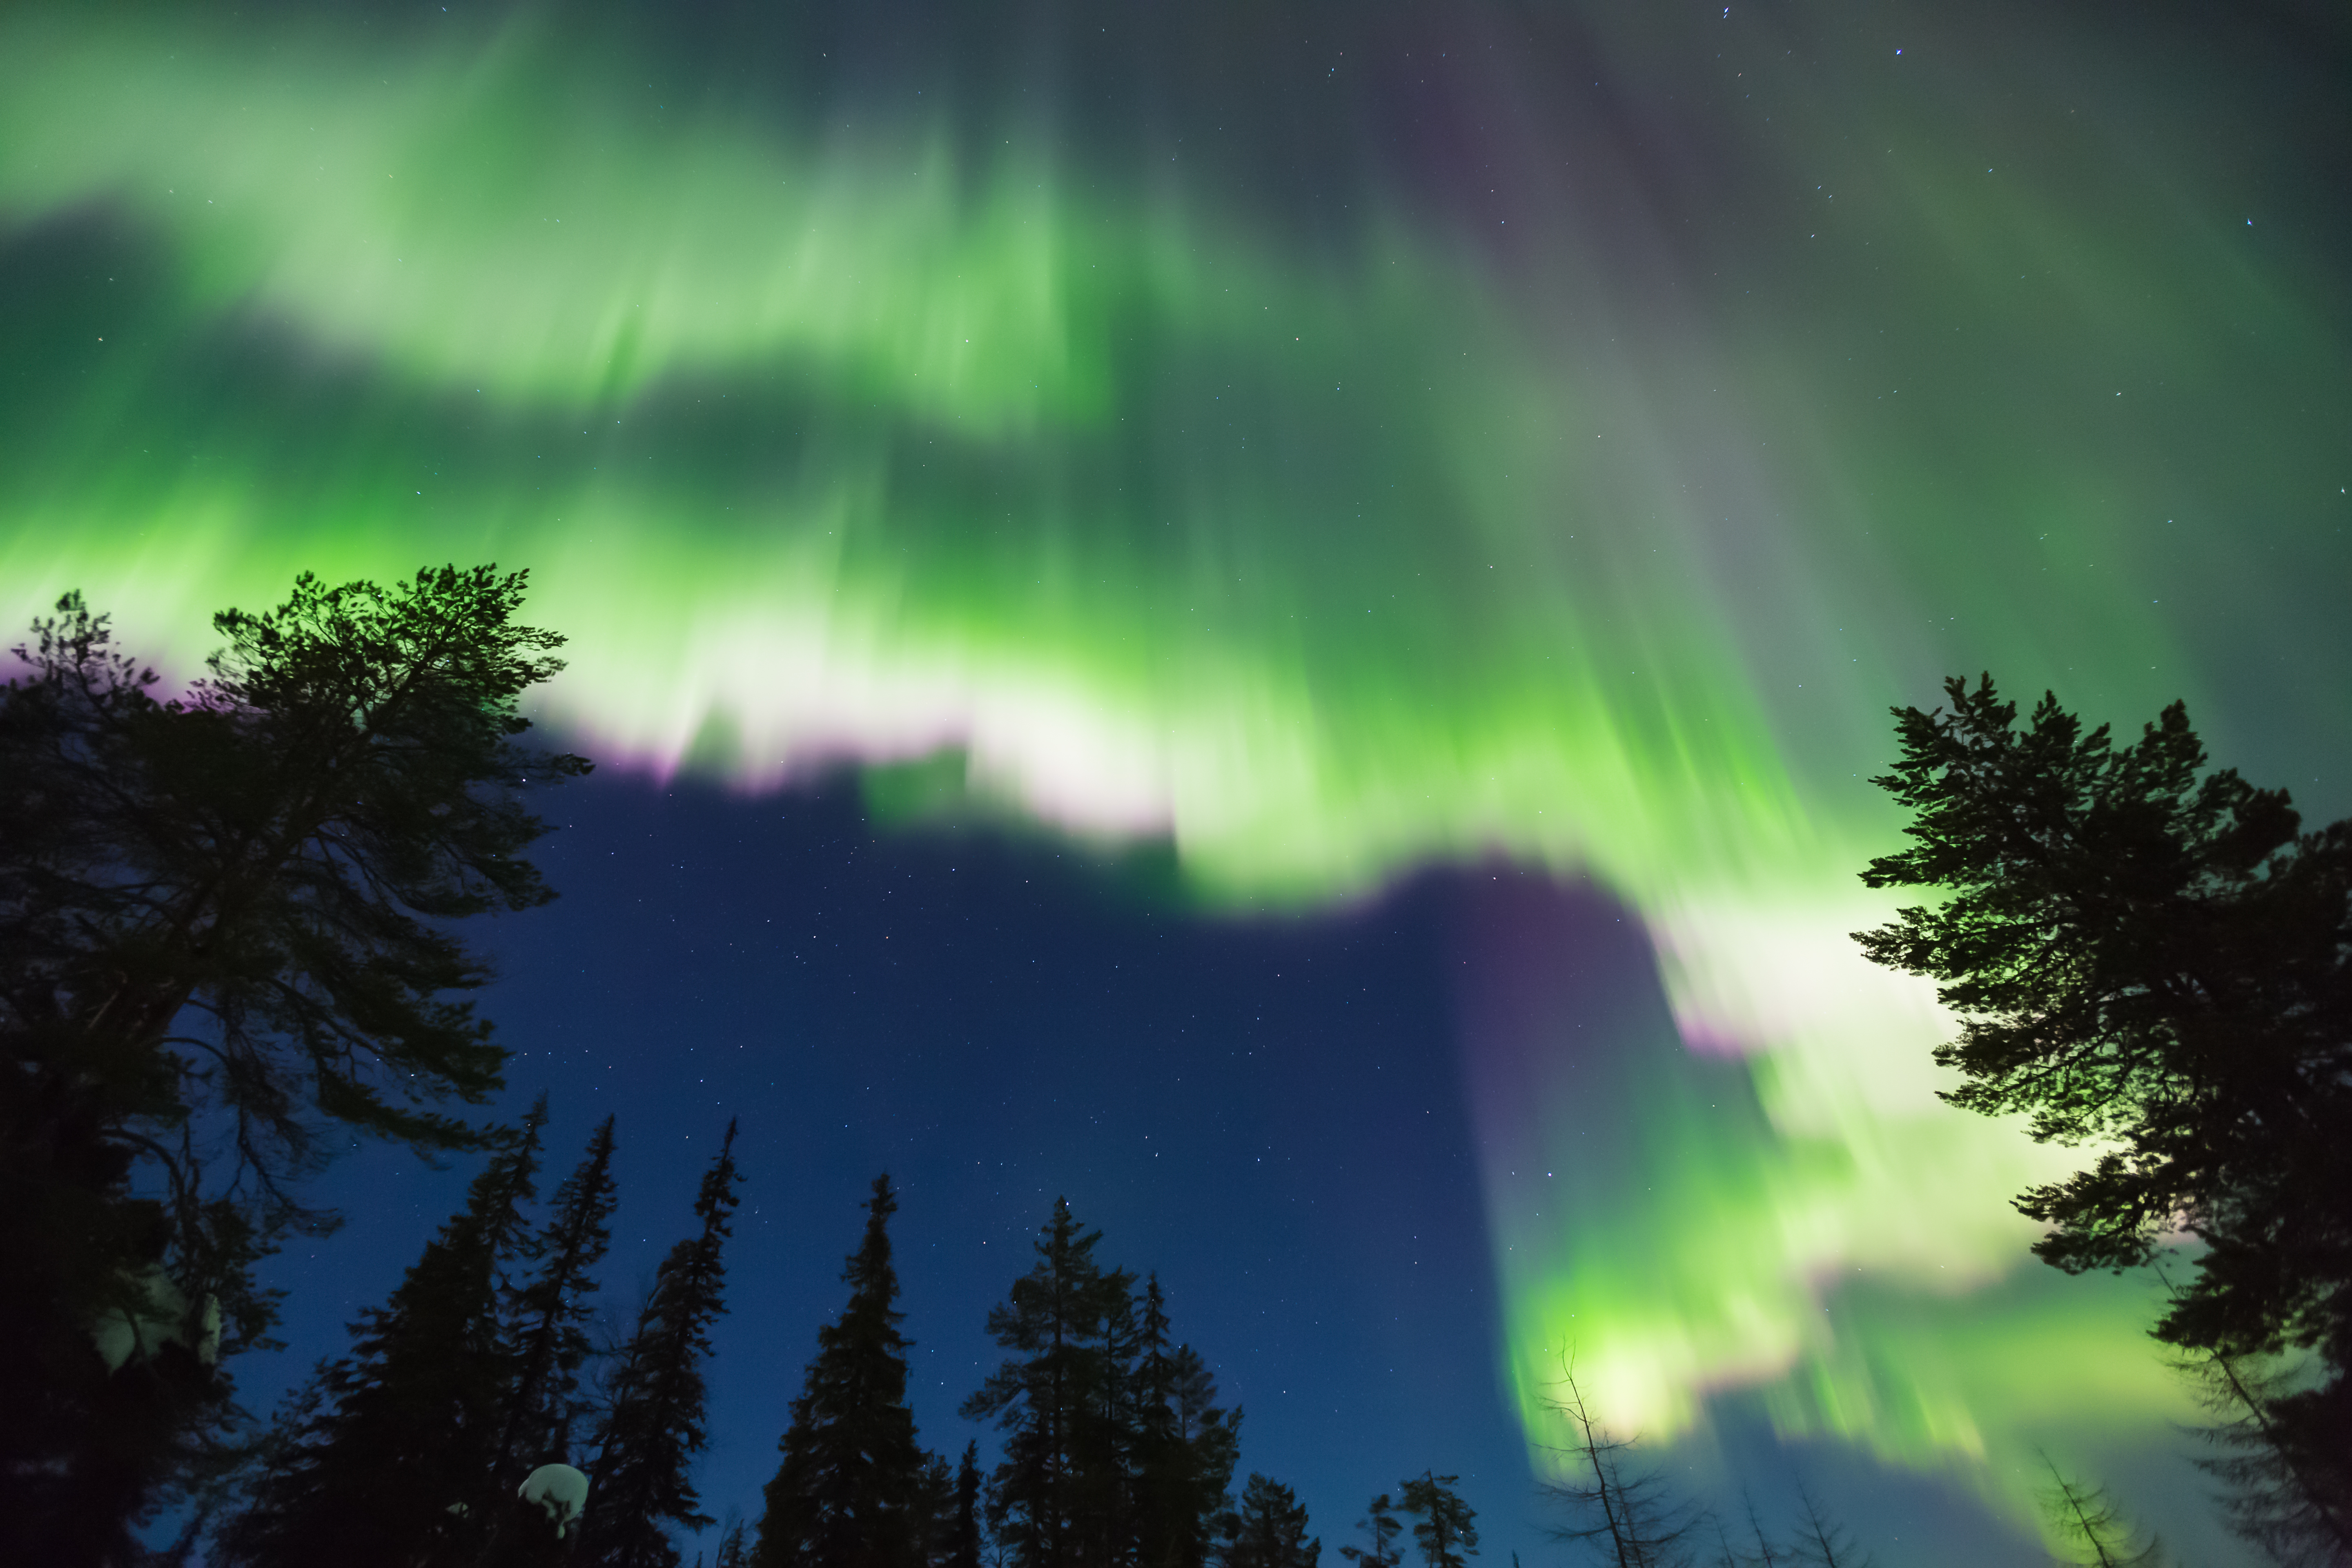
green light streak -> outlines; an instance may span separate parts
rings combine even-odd
[[[1688,238],[1612,232],[1573,201],[1528,225],[1547,264],[1516,271],[1375,191],[1341,255],[1285,240],[1176,177],[1108,184],[1037,133],[960,142],[939,121],[795,137],[725,105],[623,110],[623,61],[532,21],[458,44],[384,46],[339,33],[19,14],[0,26],[0,213],[26,287],[54,301],[11,356],[31,370],[0,397],[0,614],[16,623],[72,584],[190,666],[210,608],[274,596],[290,569],[380,576],[445,558],[530,564],[536,616],[575,633],[573,670],[548,710],[604,753],[772,785],[828,760],[966,755],[969,791],[1084,836],[1168,835],[1207,904],[1307,907],[1368,893],[1415,864],[1497,852],[1600,880],[1648,921],[1684,1039],[1747,1058],[1759,1120],[1663,1094],[1632,1100],[1648,1192],[1616,1173],[1585,1205],[1549,1209],[1489,1170],[1515,1394],[1538,1436],[1549,1358],[1568,1332],[1623,1421],[1674,1431],[1722,1389],[1756,1387],[1788,1432],[1834,1434],[1905,1465],[1981,1468],[2059,1400],[2095,1397],[2124,1426],[2175,1411],[2122,1299],[2017,1288],[2021,1234],[2000,1199],[2050,1167],[2011,1131],[1946,1112],[1924,1053],[1948,1027],[1924,998],[1865,970],[1843,934],[1884,918],[1850,880],[1893,828],[1865,776],[1886,752],[1881,714],[1963,667],[2133,717],[2184,694],[2248,772],[2343,750],[2352,686],[2320,679],[2283,727],[2261,695],[2284,661],[2342,674],[2334,574],[2280,563],[2344,522],[2328,437],[2347,403],[2342,336],[2299,253],[2251,251],[2195,183],[2167,188],[2095,145],[2042,174],[1950,102],[1882,85],[1839,99],[1863,141],[1806,110],[1738,130],[1785,179],[1786,240],[1743,261],[1757,218]],[[1554,1080],[1486,1122],[1572,1121]],[[1617,70],[1652,69],[1630,36]]]

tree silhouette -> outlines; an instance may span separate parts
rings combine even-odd
[[[1566,1457],[1586,1479],[1542,1483],[1538,1493],[1567,1510],[1570,1521],[1549,1531],[1553,1539],[1579,1546],[1617,1568],[1680,1568],[1691,1561],[1690,1541],[1699,1522],[1692,1510],[1674,1498],[1664,1479],[1654,1472],[1627,1473],[1636,1442],[1612,1436],[1594,1415],[1570,1365],[1564,1360],[1561,1393],[1547,1402],[1570,1424],[1571,1443],[1552,1450]]]
[[[925,1462],[906,1396],[908,1341],[898,1330],[898,1287],[887,1226],[898,1205],[886,1173],[873,1183],[864,1238],[842,1275],[851,1295],[839,1321],[818,1329],[819,1348],[780,1445],[782,1461],[768,1487],[752,1559],[758,1568],[921,1568],[933,1526],[923,1489]]]
[[[983,1546],[981,1523],[981,1481],[976,1442],[969,1442],[957,1466],[952,1521],[944,1551],[937,1559],[940,1568],[981,1568]]]
[[[599,1439],[577,1561],[586,1568],[677,1568],[678,1553],[665,1527],[698,1530],[709,1525],[689,1476],[694,1458],[706,1447],[704,1362],[710,1356],[709,1326],[723,1312],[724,1250],[740,1178],[731,1152],[737,1125],[730,1120],[719,1152],[702,1180],[693,1211],[701,1223],[696,1234],[677,1243],[657,1270],[656,1283],[623,1354]]]
[[[1397,1542],[1402,1526],[1396,1516],[1391,1496],[1385,1492],[1376,1494],[1369,1502],[1367,1516],[1357,1522],[1357,1528],[1363,1532],[1367,1544],[1360,1547],[1351,1544],[1340,1546],[1340,1554],[1360,1568],[1397,1568],[1402,1560]]]
[[[1236,1509],[1220,1517],[1219,1568],[1318,1568],[1320,1550],[1319,1539],[1307,1537],[1308,1514],[1290,1487],[1254,1472],[1248,1479]]]
[[[1795,1562],[1822,1568],[1871,1568],[1871,1559],[1854,1542],[1843,1525],[1825,1513],[1810,1486],[1800,1482],[1799,1498],[1803,1511],[1790,1554]]]
[[[1873,962],[1938,980],[1940,999],[1967,1021],[1936,1059],[1965,1075],[1950,1101],[1988,1114],[2024,1113],[2037,1141],[2114,1145],[2071,1178],[2029,1190],[2016,1206],[2050,1227],[2033,1250],[2067,1271],[2140,1266],[2176,1226],[2205,1242],[2193,1281],[2176,1292],[2155,1333],[2175,1347],[2242,1358],[2307,1351],[2325,1371],[2263,1411],[2263,1430],[2305,1502],[2340,1545],[2352,1537],[2352,822],[2304,835],[2285,791],[2257,789],[2229,770],[2205,774],[2206,754],[2179,702],[2120,748],[2044,696],[2022,731],[1990,679],[1947,682],[1950,710],[1896,710],[1903,758],[1879,783],[1912,811],[1911,848],[1871,862],[1866,885],[1937,889],[1948,897],[1858,938]]]
[[[999,1345],[1014,1352],[959,1409],[967,1419],[995,1419],[1004,1433],[1004,1459],[994,1471],[989,1494],[989,1522],[1001,1550],[1017,1568],[1055,1568],[1082,1560],[1104,1489],[1101,1413],[1110,1403],[1116,1387],[1105,1339],[1113,1315],[1125,1310],[1133,1278],[1121,1270],[1104,1271],[1093,1258],[1102,1233],[1082,1231],[1066,1199],[1058,1199],[1034,1246],[1037,1261],[988,1315],[987,1330]]]
[[[589,1300],[599,1288],[594,1272],[610,1245],[609,1224],[618,1195],[611,1171],[616,1120],[609,1114],[593,1133],[583,1159],[553,1195],[553,1215],[538,1237],[541,1268],[528,1281],[508,1287],[505,1307],[516,1363],[513,1386],[491,1468],[501,1483],[511,1475],[518,1479],[544,1462],[569,1461],[569,1433],[578,1412],[579,1371],[593,1351],[586,1326],[592,1312]]]
[[[1475,1524],[1475,1513],[1454,1489],[1459,1476],[1438,1477],[1427,1469],[1421,1479],[1408,1479],[1400,1484],[1399,1507],[1402,1512],[1415,1517],[1412,1531],[1428,1568],[1466,1568],[1466,1558],[1476,1554],[1478,1537]]]
[[[1132,1406],[1116,1440],[1130,1454],[1136,1499],[1130,1547],[1136,1560],[1157,1568],[1198,1568],[1205,1562],[1238,1454],[1240,1414],[1218,1407],[1215,1382],[1200,1352],[1189,1344],[1172,1343],[1164,1295],[1155,1275],[1148,1278],[1132,1316],[1138,1326],[1129,1364],[1120,1367],[1114,1350],[1113,1374],[1130,1391]]]
[[[484,568],[429,570],[388,589],[299,578],[287,604],[260,615],[226,610],[213,623],[228,643],[184,699],[157,701],[154,673],[117,652],[107,620],[69,594],[17,653],[30,668],[0,692],[0,1472],[12,1503],[0,1512],[0,1554],[31,1562],[128,1550],[122,1526],[228,1414],[228,1388],[214,1363],[267,1335],[275,1300],[253,1288],[249,1269],[285,1226],[307,1218],[293,1188],[323,1157],[318,1117],[439,1152],[485,1147],[481,1131],[434,1108],[487,1099],[504,1056],[457,994],[481,984],[488,972],[447,930],[455,918],[543,903],[551,894],[522,852],[545,826],[520,806],[520,786],[586,772],[584,761],[522,750],[519,695],[559,669],[559,637],[516,622],[525,578]],[[90,1341],[93,1323],[156,1324],[133,1366],[108,1365]]]
[[[2159,1543],[2152,1535],[2135,1546],[2137,1531],[2104,1489],[2067,1478],[2045,1454],[2042,1458],[2052,1478],[2052,1485],[2042,1492],[2040,1500],[2047,1521],[2071,1552],[2065,1562],[2097,1568],[2160,1568],[2166,1561]]]
[[[260,1568],[293,1568],[331,1560],[363,1568],[401,1568],[429,1556],[456,1560],[479,1550],[483,1530],[504,1502],[491,1467],[514,1380],[514,1360],[499,1323],[499,1278],[531,1247],[523,1207],[532,1196],[543,1099],[510,1146],[495,1156],[471,1185],[466,1209],[445,1224],[383,1308],[364,1309],[353,1327],[353,1353],[323,1368],[300,1425],[291,1429],[244,1510],[225,1527],[215,1544],[221,1561]]]

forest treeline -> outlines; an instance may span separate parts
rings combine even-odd
[[[629,1333],[600,1344],[591,1303],[614,1202],[610,1121],[541,1205],[543,1102],[514,1128],[469,1118],[501,1090],[508,1055],[467,999],[490,972],[457,932],[469,917],[545,903],[530,795],[590,771],[586,760],[529,746],[520,698],[562,668],[560,635],[519,621],[525,574],[445,566],[386,586],[302,577],[273,610],[222,612],[206,676],[168,700],[77,595],[37,621],[0,704],[0,1560],[74,1567],[152,1562],[677,1564],[678,1534],[711,1524],[692,1481],[738,1172],[731,1127]],[[1897,710],[1904,757],[1881,783],[1912,813],[1910,850],[1873,862],[1864,880],[1934,895],[1861,941],[1872,960],[1936,978],[1964,1031],[1937,1057],[1962,1074],[1959,1108],[2025,1115],[2032,1137],[2099,1148],[2084,1172],[2016,1199],[2046,1230],[2035,1251],[2065,1270],[2174,1266],[2172,1305],[2154,1328],[2213,1409],[2205,1459],[2235,1529],[2284,1564],[2352,1562],[2352,825],[2305,832],[2285,795],[2213,772],[2178,704],[2126,747],[2045,700],[2022,730],[1988,681],[1949,685],[1950,711]],[[723,1532],[722,1563],[1096,1568],[1315,1563],[1321,1545],[1288,1487],[1239,1468],[1240,1412],[1222,1405],[1207,1361],[1176,1338],[1158,1280],[1097,1261],[1098,1238],[1060,1204],[986,1325],[1007,1356],[961,1408],[992,1432],[992,1456],[925,1452],[907,1404],[886,1180],[876,1183],[842,1315],[824,1327],[755,1521]],[[235,1402],[234,1358],[276,1343],[279,1296],[256,1281],[260,1260],[336,1223],[303,1197],[331,1152],[365,1136],[483,1163],[465,1205],[275,1421],[258,1424]],[[1564,1361],[1552,1536],[1585,1559],[1628,1568],[1863,1560],[1809,1493],[1734,1520],[1702,1509],[1596,1418]],[[1362,1568],[1461,1568],[1478,1535],[1451,1477],[1429,1469],[1373,1498],[1339,1552]],[[2082,1563],[2155,1563],[2160,1554],[2101,1488],[2050,1466],[2045,1502],[2053,1547]],[[178,1539],[151,1550],[137,1536],[169,1512]]]

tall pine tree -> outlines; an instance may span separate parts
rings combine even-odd
[[[585,1326],[592,1313],[589,1299],[599,1287],[593,1272],[610,1246],[609,1221],[617,1199],[611,1166],[614,1145],[614,1119],[609,1115],[594,1132],[582,1162],[553,1196],[554,1214],[540,1234],[541,1267],[528,1282],[509,1289],[506,1309],[515,1361],[513,1384],[491,1469],[500,1482],[521,1478],[544,1462],[569,1462],[569,1433],[575,1415],[581,1368],[593,1351]]]
[[[353,1353],[323,1368],[312,1412],[256,1490],[247,1511],[225,1527],[218,1541],[221,1560],[258,1568],[295,1568],[327,1561],[357,1568],[409,1568],[417,1562],[460,1561],[478,1547],[478,1530],[498,1493],[491,1471],[515,1366],[497,1310],[504,1272],[536,1249],[523,1210],[533,1195],[545,1102],[542,1097],[518,1134],[471,1184],[467,1208],[446,1224],[383,1308],[365,1309],[353,1327]]]
[[[898,1206],[886,1173],[873,1183],[863,1241],[844,1269],[850,1298],[838,1321],[818,1329],[819,1353],[808,1366],[803,1392],[791,1405],[791,1424],[781,1440],[782,1464],[768,1486],[752,1562],[761,1568],[918,1568],[924,1563],[932,1526],[924,1486],[925,1459],[906,1396],[908,1341],[902,1333],[887,1222]]]
[[[1102,1233],[1082,1231],[1066,1199],[1058,1199],[1034,1246],[1036,1262],[989,1314],[986,1328],[1000,1346],[1015,1352],[959,1409],[969,1419],[995,1419],[1004,1433],[1004,1456],[989,1486],[989,1522],[1013,1568],[1069,1568],[1096,1560],[1088,1504],[1097,1499],[1098,1420],[1111,1371],[1104,1345],[1108,1319],[1126,1303],[1132,1276],[1101,1268],[1092,1257]]]
[[[990,1316],[987,1326],[999,1343],[1024,1357],[1007,1361],[961,1408],[967,1417],[994,1417],[1006,1433],[1005,1458],[992,1478],[986,1511],[1002,1552],[1021,1568],[1200,1568],[1206,1561],[1237,1456],[1239,1414],[1217,1406],[1215,1384],[1198,1351],[1172,1341],[1164,1296],[1155,1279],[1138,1290],[1134,1275],[1093,1261],[1099,1233],[1083,1233],[1062,1200],[1036,1242],[1037,1262]]]
[[[697,1234],[676,1244],[657,1271],[656,1281],[622,1357],[593,1468],[579,1563],[587,1568],[677,1568],[681,1557],[667,1526],[700,1530],[713,1521],[701,1512],[689,1473],[694,1457],[706,1447],[704,1363],[711,1353],[709,1325],[723,1311],[723,1254],[740,1179],[730,1151],[737,1127],[730,1120],[720,1152],[702,1182],[693,1211],[702,1222]]]
[[[1214,1380],[1199,1352],[1190,1344],[1172,1344],[1163,1293],[1155,1276],[1149,1279],[1139,1304],[1137,1356],[1126,1380],[1139,1395],[1134,1443],[1136,1511],[1133,1559],[1145,1568],[1200,1568],[1209,1558],[1213,1536],[1238,1456],[1240,1412],[1218,1407]]]

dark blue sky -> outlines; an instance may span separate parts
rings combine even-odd
[[[745,1183],[714,1380],[713,1447],[700,1476],[709,1510],[755,1510],[819,1322],[842,1303],[841,1259],[856,1242],[866,1184],[887,1168],[902,1193],[894,1231],[916,1357],[915,1405],[927,1446],[954,1451],[982,1431],[953,1412],[1001,1355],[982,1331],[1057,1194],[1105,1233],[1104,1259],[1161,1277],[1179,1331],[1212,1359],[1228,1400],[1244,1405],[1244,1463],[1301,1485],[1328,1540],[1341,1511],[1424,1465],[1458,1472],[1496,1521],[1522,1510],[1531,1483],[1497,1382],[1488,1263],[1449,1033],[1438,899],[1429,887],[1348,916],[1307,921],[1193,920],[1072,849],[972,833],[872,833],[851,786],[759,799],[602,774],[551,799],[541,862],[564,896],[552,907],[488,927],[504,976],[483,1001],[515,1055],[506,1114],[551,1091],[551,1191],[599,1117],[618,1113],[622,1205],[604,1300],[618,1317],[686,1223],[693,1187],[729,1116],[739,1116]],[[436,1174],[388,1149],[352,1155],[328,1183],[351,1221],[339,1236],[288,1258],[289,1364],[335,1349],[342,1319],[387,1292],[433,1227],[459,1203],[470,1166]],[[257,1364],[243,1378],[256,1395],[273,1379]]]
[[[756,1511],[817,1327],[843,1300],[839,1274],[871,1176],[887,1168],[902,1194],[894,1232],[914,1353],[914,1402],[925,1445],[949,1454],[987,1433],[954,1411],[1002,1355],[982,1331],[1057,1194],[1104,1233],[1103,1259],[1162,1279],[1178,1333],[1202,1349],[1244,1418],[1242,1464],[1297,1486],[1329,1551],[1337,1551],[1370,1495],[1424,1468],[1457,1473],[1486,1529],[1486,1561],[1555,1561],[1515,1415],[1500,1386],[1492,1279],[1454,1042],[1455,983],[1475,891],[1498,875],[1519,882],[1514,900],[1550,900],[1579,950],[1562,982],[1611,1023],[1608,1037],[1673,1038],[1646,943],[1604,899],[1489,868],[1429,875],[1360,910],[1308,920],[1197,916],[1176,906],[1150,855],[1108,864],[1063,844],[990,831],[876,830],[850,782],[765,798],[604,773],[542,800],[555,831],[538,857],[563,896],[550,908],[473,928],[503,972],[481,1000],[515,1055],[500,1114],[516,1117],[542,1087],[552,1102],[545,1193],[568,1171],[597,1119],[617,1113],[622,1204],[603,1302],[622,1332],[656,1262],[687,1226],[693,1188],[731,1115],[746,1176],[713,1374],[712,1446],[698,1474],[708,1512]],[[462,1195],[472,1163],[433,1173],[406,1153],[370,1147],[335,1166],[320,1194],[350,1215],[339,1235],[290,1249],[270,1272],[289,1289],[283,1355],[247,1360],[238,1376],[257,1408],[342,1339],[341,1324],[386,1293]],[[1858,1521],[1889,1533],[1918,1521],[1963,1543],[1962,1508],[1921,1480],[1858,1472],[1851,1459],[1778,1451],[1733,1416],[1724,1455],[1772,1500],[1802,1465]]]

